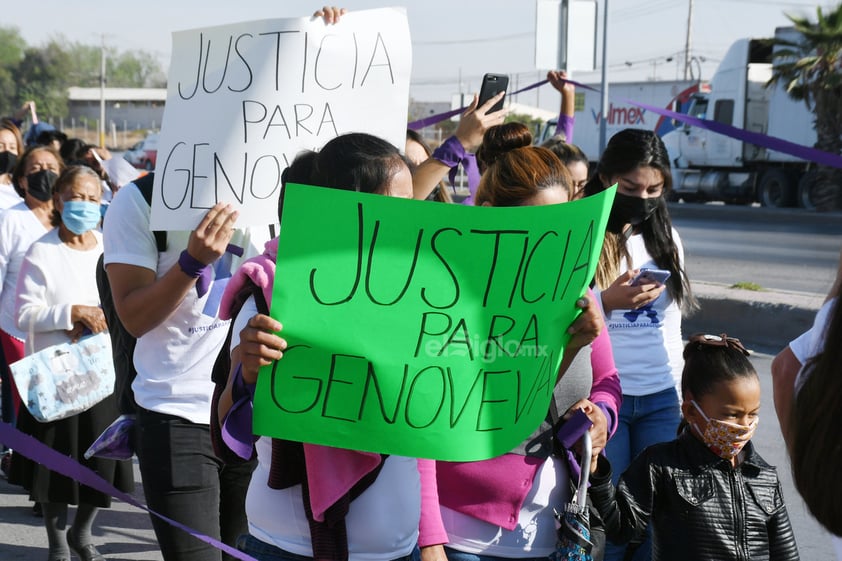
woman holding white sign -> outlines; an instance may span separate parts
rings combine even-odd
[[[84,333],[99,333],[107,328],[95,282],[95,268],[102,249],[102,235],[97,229],[100,220],[101,182],[99,176],[87,166],[71,166],[55,182],[53,222],[57,227],[32,244],[22,264],[17,289],[18,328],[28,334],[27,351],[34,352],[60,343],[77,342]],[[111,497],[58,474],[20,454],[13,454],[10,481],[21,485],[29,491],[31,500],[41,503],[49,544],[49,561],[69,560],[71,551],[83,561],[103,560],[92,541],[91,528],[99,508],[111,506]],[[113,394],[92,407],[78,414],[47,423],[38,422],[24,407],[19,411],[18,428],[59,452],[72,458],[91,469],[123,491],[133,491],[132,463],[97,458],[83,459],[84,451],[117,416],[116,398]],[[68,504],[78,505],[72,525],[67,529]],[[85,391],[85,387],[64,387],[68,394]]]
[[[586,414],[581,431],[589,424],[595,459],[616,427],[620,402],[620,387],[609,341],[592,295],[589,291],[577,304],[586,310],[573,326],[576,333],[566,347],[549,410],[543,423],[516,449],[499,457],[477,462],[436,462],[439,503],[433,511],[424,513],[424,518],[439,518],[446,532],[447,544],[443,549],[438,537],[423,531],[419,541],[424,560],[440,559],[445,555],[451,561],[490,561],[496,559],[517,559],[544,560],[556,551],[557,539],[555,514],[570,498],[570,472],[567,454],[556,441],[555,434],[564,421],[580,410]],[[486,166],[477,194],[477,205],[509,207],[560,204],[569,200],[572,179],[565,165],[549,149],[531,146],[532,138],[527,128],[518,122],[489,128],[477,155]]]

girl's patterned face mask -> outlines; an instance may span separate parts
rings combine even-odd
[[[729,460],[733,459],[751,439],[757,427],[759,419],[756,418],[747,426],[715,419],[708,418],[696,402],[692,400],[690,401],[706,422],[703,429],[693,422],[693,426],[711,451],[724,459]]]

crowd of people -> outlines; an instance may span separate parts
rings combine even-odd
[[[282,174],[282,181],[453,205],[453,171],[462,166],[470,192],[461,205],[513,207],[565,204],[617,186],[594,279],[583,292],[544,420],[519,446],[495,458],[472,462],[435,461],[300,443],[251,434],[252,404],[260,368],[283,358],[286,347],[280,318],[270,317],[278,244],[275,227],[240,227],[236,210],[223,202],[209,209],[193,232],[153,232],[150,226],[150,176],[120,175],[101,162],[111,155],[53,130],[21,131],[15,118],[0,121],[0,342],[2,346],[2,420],[85,465],[123,492],[134,489],[131,461],[83,457],[90,444],[128,407],[133,417],[132,441],[149,508],[262,561],[477,561],[558,559],[559,512],[571,501],[580,472],[591,472],[589,553],[594,560],[794,560],[800,558],[777,474],[751,443],[760,407],[760,380],[740,340],[726,334],[682,334],[682,317],[695,308],[680,235],[672,225],[666,200],[672,185],[668,153],[655,132],[628,128],[614,135],[593,167],[574,141],[574,89],[563,72],[550,72],[547,79],[562,96],[557,135],[538,147],[526,125],[505,121],[506,110],[492,111],[502,92],[479,107],[476,95],[452,135],[433,149],[412,130],[401,148],[366,133],[342,134],[318,150],[301,152]],[[839,273],[813,328],[782,351],[772,364],[776,409],[792,459],[795,484],[815,516],[833,535],[842,535],[842,513],[831,483],[842,458],[836,431],[842,391],[839,373],[842,312],[836,304],[842,288],[842,254]],[[8,366],[33,352],[118,327],[102,310],[97,268],[104,268],[120,328],[137,341],[130,358],[115,351],[114,362],[131,360],[132,379],[108,398],[82,413],[43,424],[26,410],[26,388],[16,388]],[[22,451],[7,451],[2,469],[12,483],[22,486],[43,515],[48,561],[104,561],[91,532],[98,510],[110,507],[110,497],[36,463]],[[159,547],[166,561],[220,561],[232,557],[157,517],[151,519]],[[584,414],[591,450],[559,438],[570,418]],[[314,16],[338,25],[345,10],[326,7]],[[659,280],[640,276],[641,268],[665,271]],[[214,302],[213,282],[225,279],[224,294]],[[284,198],[277,200],[280,223]]]

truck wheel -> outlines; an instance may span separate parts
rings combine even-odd
[[[777,207],[777,208],[794,206],[796,199],[795,187],[791,178],[787,171],[780,169],[770,169],[763,173],[758,189],[758,198],[762,206],[767,207]]]
[[[809,210],[815,210],[816,207],[813,195],[813,188],[818,178],[818,173],[815,171],[811,171],[804,174],[799,181],[798,186],[798,202],[800,207]]]

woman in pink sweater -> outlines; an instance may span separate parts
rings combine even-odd
[[[554,438],[559,424],[578,409],[584,410],[593,425],[590,429],[595,459],[615,429],[621,398],[621,391],[607,332],[601,329],[594,332],[574,336],[565,350],[565,357],[545,421],[516,449],[499,457],[479,462],[436,462],[439,508],[423,510],[419,543],[424,561],[446,557],[450,561],[488,561],[496,559],[546,559],[556,548],[555,510],[560,510],[570,497],[570,473],[567,453]],[[512,123],[488,129],[478,154],[488,163],[477,193],[477,206],[515,206],[567,203],[570,196],[570,176],[565,166],[548,149],[531,146],[531,135],[523,125]],[[588,289],[586,306],[595,307],[592,293]]]

